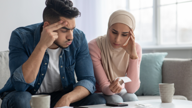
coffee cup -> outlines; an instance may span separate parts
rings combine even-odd
[[[31,108],[50,108],[50,95],[32,95],[30,103]]]
[[[159,90],[162,103],[171,103],[172,101],[173,96],[175,92],[174,83],[159,83]]]

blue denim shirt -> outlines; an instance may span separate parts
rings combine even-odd
[[[43,80],[46,73],[49,61],[49,56],[47,52],[48,51],[46,51],[44,56],[40,67],[39,72],[35,80],[31,83],[26,83],[23,76],[22,69],[22,64],[26,62],[34,50],[39,41],[40,41],[41,31],[43,23],[38,23],[40,24],[36,24],[18,28],[12,32],[9,44],[9,51],[10,49],[9,58],[9,66],[11,74],[11,75],[4,87],[0,90],[0,98],[4,92],[17,91],[28,91],[32,94],[35,94],[39,88]],[[62,83],[63,88],[66,92],[70,92],[71,91],[77,86],[82,86],[84,87],[92,93],[96,92],[95,91],[95,80],[92,61],[89,54],[88,45],[85,36],[83,32],[75,28],[73,32],[73,36],[74,38],[72,43],[68,48],[64,49],[63,48],[59,57],[59,65],[60,75]],[[76,83],[74,75],[74,71],[75,71],[77,78],[78,82]]]

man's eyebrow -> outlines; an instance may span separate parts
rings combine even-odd
[[[71,29],[66,27],[62,27],[62,29],[71,30],[75,29],[75,27]]]

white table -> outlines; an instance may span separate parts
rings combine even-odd
[[[124,102],[128,104],[128,106],[124,107],[110,107],[103,104],[101,105],[96,105],[86,106],[89,108],[192,108],[192,101],[180,100],[173,100],[172,103],[161,103],[161,100],[159,99],[156,99],[152,100],[144,100],[140,101],[128,102]],[[145,107],[137,106],[137,104],[143,104],[145,105],[149,104],[150,106]]]

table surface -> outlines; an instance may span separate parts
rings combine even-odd
[[[128,106],[124,107],[110,107],[103,104],[101,105],[95,105],[87,106],[85,107],[92,108],[192,108],[192,101],[182,100],[173,100],[172,103],[161,103],[161,100],[159,99],[156,99],[152,100],[144,100],[140,101],[128,102],[124,102],[128,104]],[[147,106],[142,106],[142,105],[146,105]]]

